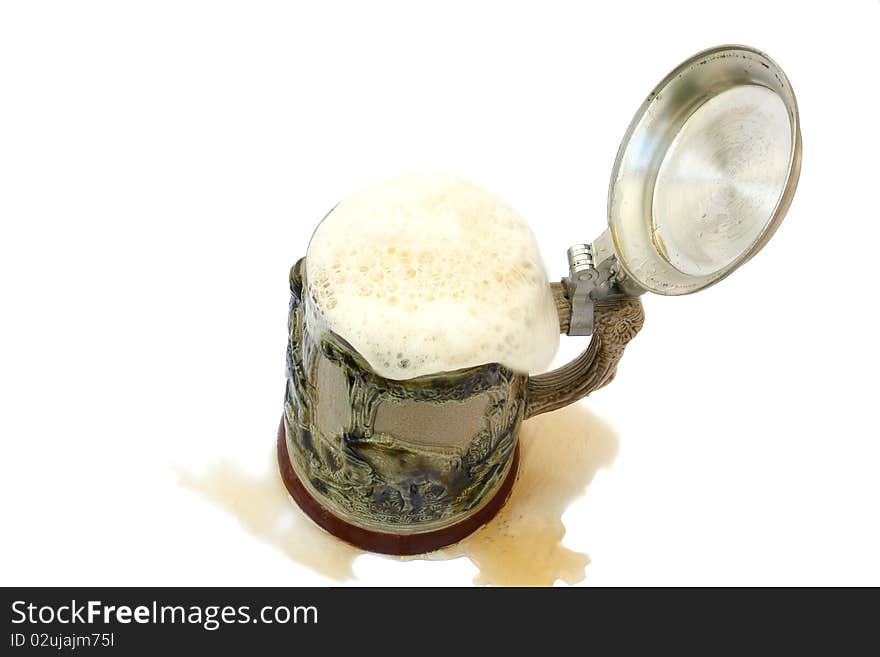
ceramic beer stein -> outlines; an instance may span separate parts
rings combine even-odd
[[[502,506],[514,485],[518,464],[518,434],[522,421],[578,400],[611,381],[627,344],[641,328],[644,318],[639,294],[681,295],[701,290],[726,277],[763,247],[785,216],[798,180],[801,149],[797,107],[792,89],[782,70],[763,53],[743,46],[725,46],[701,52],[675,68],[651,93],[633,119],[618,152],[609,188],[608,229],[594,242],[574,245],[568,252],[569,276],[551,286],[562,334],[592,336],[586,350],[571,363],[548,373],[531,376],[494,363],[400,380],[380,377],[342,335],[314,328],[315,308],[303,259],[291,268],[287,358],[288,379],[277,447],[282,478],[293,499],[320,526],[344,540],[371,551],[402,555],[428,552],[460,540],[487,522]]]
[[[566,367],[537,377],[519,373],[497,363],[403,380],[381,378],[342,337],[326,331],[316,335],[305,318],[310,300],[301,260],[291,270],[291,299],[287,359],[289,375],[278,447],[283,478],[292,496],[315,522],[334,534],[372,551],[399,554],[423,553],[459,540],[490,519],[504,503],[516,476],[518,457],[517,436],[522,420],[576,401],[610,381],[627,342],[638,332],[644,319],[639,298],[623,297],[598,305],[591,347]],[[563,331],[571,312],[562,285],[555,286]]]

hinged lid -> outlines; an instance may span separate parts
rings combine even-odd
[[[611,179],[608,204],[608,221],[616,257],[625,274],[639,289],[665,295],[680,295],[697,291],[724,278],[760,250],[780,225],[794,193],[800,169],[801,141],[795,96],[783,71],[767,55],[745,46],[721,46],[696,54],[673,70],[650,94],[633,119],[619,149]]]

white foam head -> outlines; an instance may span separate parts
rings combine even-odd
[[[381,377],[403,379],[496,362],[520,372],[539,372],[548,366],[558,347],[559,327],[554,301],[534,236],[525,221],[498,197],[466,181],[442,174],[407,175],[377,183],[352,195],[333,209],[317,227],[306,254],[306,278],[315,316],[352,345]]]

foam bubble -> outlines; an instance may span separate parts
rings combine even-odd
[[[316,314],[360,353],[377,373],[387,378],[402,379],[496,362],[520,372],[539,372],[548,366],[558,346],[559,332],[557,313],[537,245],[527,223],[498,197],[462,179],[436,174],[421,174],[389,179],[365,188],[337,205],[318,226],[308,247],[306,263],[308,286]]]

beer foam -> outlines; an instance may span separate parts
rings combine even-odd
[[[403,379],[496,362],[520,372],[539,372],[546,368],[558,348],[559,326],[554,301],[534,236],[523,218],[498,197],[462,179],[436,174],[406,175],[371,185],[341,202],[319,224],[308,247],[305,273],[315,311],[331,330],[351,344],[381,377]]]

